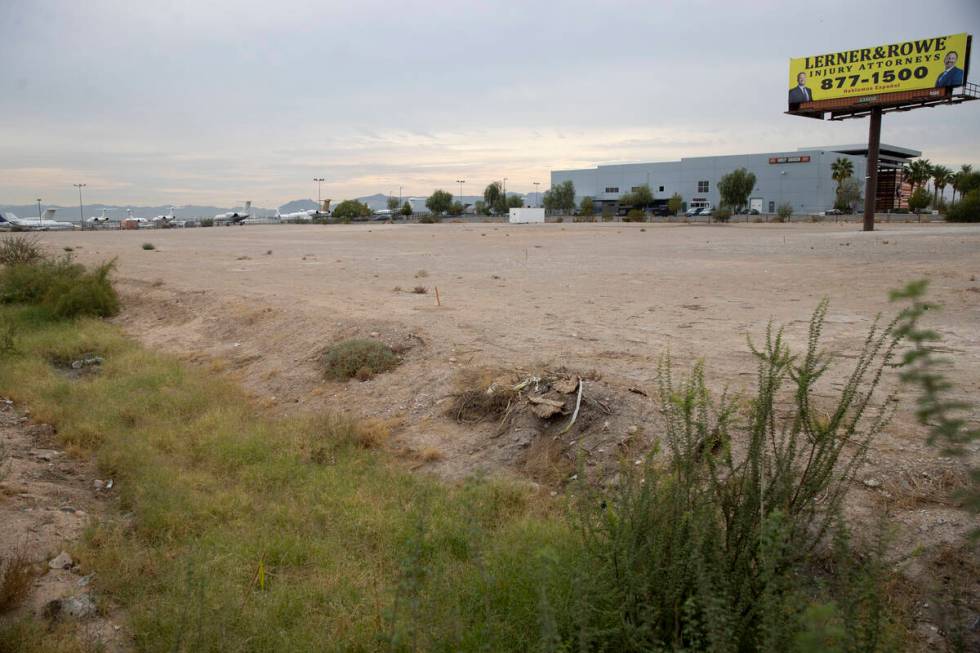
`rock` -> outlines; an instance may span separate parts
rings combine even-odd
[[[865,486],[872,489],[877,488],[881,486],[881,482],[876,479],[871,478],[869,479],[865,479],[863,482]]]
[[[64,618],[85,619],[95,616],[97,613],[97,607],[95,602],[91,595],[87,593],[83,593],[71,597],[53,600],[46,604],[44,611],[44,615],[51,620],[56,620]]]
[[[105,482],[99,479],[95,479],[93,482],[93,487],[97,490],[101,490],[105,488]]]
[[[69,569],[75,564],[71,557],[67,552],[62,551],[58,556],[51,560],[48,564],[51,569]]]

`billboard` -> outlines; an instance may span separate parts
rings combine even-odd
[[[969,58],[970,36],[965,33],[900,42],[873,47],[790,59],[788,100],[791,111],[804,102],[827,100],[852,97],[856,100],[867,95],[945,87],[963,86],[967,80]]]

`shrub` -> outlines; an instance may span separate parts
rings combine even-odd
[[[781,222],[789,221],[793,214],[793,210],[792,206],[789,202],[785,202],[780,204],[777,210],[777,214]]]
[[[719,222],[723,223],[727,223],[731,217],[732,213],[729,208],[719,208],[712,213],[712,217]]]
[[[32,264],[44,258],[43,251],[36,237],[31,235],[7,235],[0,239],[0,264],[5,265]]]
[[[427,214],[420,217],[418,222],[422,224],[430,224],[441,223],[442,219],[440,216],[435,215],[431,214]]]
[[[199,221],[200,227],[213,227],[214,225],[214,219],[212,218],[204,218]]]
[[[851,552],[841,510],[842,501],[872,439],[882,431],[892,413],[892,399],[875,395],[882,371],[891,365],[898,338],[892,326],[873,325],[846,384],[825,412],[815,408],[825,389],[816,386],[831,366],[829,356],[817,348],[828,303],[822,302],[810,321],[808,347],[802,356],[791,355],[780,330],[768,329],[763,347],[751,349],[758,362],[757,387],[751,401],[722,394],[717,400],[709,396],[700,362],[680,387],[674,383],[669,357],[658,368],[667,457],[659,461],[654,453],[637,473],[624,472],[624,480],[612,491],[591,490],[583,483],[580,517],[585,549],[575,603],[554,616],[565,645],[587,643],[580,650],[710,650],[771,651],[796,650],[794,643],[812,627],[807,612],[832,602],[841,610],[832,615],[854,645],[847,650],[876,650],[885,618],[879,583],[880,553],[862,560]],[[821,572],[814,558],[832,558],[837,578],[829,586],[816,578]]]
[[[67,319],[82,316],[110,317],[119,312],[118,296],[110,281],[109,276],[115,265],[114,260],[90,270],[66,257],[55,260],[44,260],[34,264],[9,266],[0,273],[0,303],[16,303],[37,305],[49,313],[52,318]]]
[[[346,380],[357,377],[364,380],[380,373],[391,370],[398,365],[399,360],[396,354],[385,344],[375,340],[363,339],[349,339],[332,346],[324,353],[322,360],[325,376],[330,379],[339,380]]]
[[[624,222],[645,222],[646,217],[643,211],[639,209],[631,209],[623,219]]]
[[[424,286],[418,285],[420,286],[415,286],[412,291],[415,294],[427,294],[428,292],[428,288]]]
[[[155,249],[155,245],[151,243],[147,242],[142,244],[142,249],[148,251],[153,250]]]
[[[952,222],[980,222],[980,190],[973,190],[968,193],[956,204],[950,207],[946,215],[946,220]]]
[[[918,187],[911,195],[908,201],[909,207],[912,212],[917,213],[926,208],[930,203],[932,198],[928,191],[921,187]]]
[[[35,570],[28,557],[22,551],[8,557],[0,556],[0,614],[9,610],[20,604],[29,592],[35,575]]]

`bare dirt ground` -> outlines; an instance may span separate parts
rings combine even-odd
[[[93,592],[93,574],[70,554],[91,519],[98,519],[105,511],[112,489],[95,489],[95,468],[90,462],[70,455],[58,447],[55,430],[49,425],[34,423],[7,400],[0,401],[0,551],[6,561],[23,556],[33,579],[24,597],[12,611],[0,616],[0,622],[31,616],[90,646],[91,650],[122,651],[129,650],[121,612]]]
[[[273,412],[333,409],[388,420],[394,427],[393,447],[416,466],[453,479],[480,473],[511,473],[558,489],[581,456],[596,477],[613,476],[620,461],[640,455],[656,439],[656,369],[665,350],[682,369],[703,357],[711,387],[750,391],[756,370],[745,337],[761,338],[770,319],[787,327],[788,340],[799,349],[805,345],[807,320],[822,296],[832,299],[823,343],[839,356],[837,382],[858,351],[876,314],[895,315],[887,292],[923,276],[931,280],[929,298],[944,307],[928,319],[955,365],[949,372],[960,398],[973,401],[980,387],[980,226],[880,224],[876,233],[861,233],[856,225],[648,225],[615,223],[526,225],[479,224],[314,226],[298,225],[129,232],[51,233],[42,237],[54,250],[69,247],[85,263],[116,257],[125,307],[118,323],[144,343],[230,373]],[[944,583],[943,578],[970,573],[968,609],[976,616],[977,570],[949,569],[974,522],[949,497],[965,478],[963,462],[940,456],[911,417],[911,395],[901,391],[902,407],[887,432],[875,442],[852,496],[850,511],[864,520],[886,511],[898,526],[896,558],[915,578]],[[461,372],[484,367],[512,380],[557,373],[586,379],[581,417],[567,433],[558,434],[567,419],[519,418],[502,430],[496,423],[460,424],[446,416]],[[349,337],[378,338],[404,351],[402,366],[365,382],[324,382],[317,362],[325,346]],[[943,617],[921,607],[922,637],[943,629]]]

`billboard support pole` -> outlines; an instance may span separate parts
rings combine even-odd
[[[863,231],[874,231],[874,220],[876,205],[879,154],[882,111],[880,107],[875,107],[871,109],[870,120],[867,163],[867,180],[865,192],[865,202],[863,224]]]

